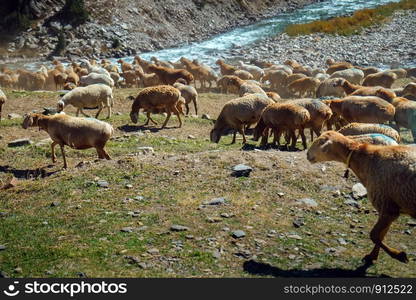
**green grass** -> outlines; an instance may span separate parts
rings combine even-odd
[[[379,6],[373,9],[364,9],[356,11],[350,16],[337,17],[326,20],[314,21],[309,23],[288,25],[285,29],[286,33],[291,36],[304,35],[315,33],[320,33],[344,35],[359,34],[363,28],[372,26],[381,23],[391,16],[398,10],[416,10],[416,0],[402,0],[402,1]]]

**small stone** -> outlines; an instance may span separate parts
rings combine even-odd
[[[222,197],[220,198],[215,198],[211,200],[204,202],[204,204],[209,205],[218,205],[225,204],[226,199]]]
[[[246,233],[244,231],[240,230],[236,230],[231,233],[231,234],[233,238],[242,238],[246,236]]]
[[[154,255],[154,254],[158,254],[159,252],[160,251],[156,248],[152,248],[146,251],[149,252],[147,253]]]
[[[8,145],[10,147],[19,147],[27,145],[33,144],[33,140],[32,142],[31,140],[27,138],[22,138],[24,139],[19,139],[9,142]]]
[[[192,135],[188,135],[188,139],[190,139],[195,140],[196,138],[196,137]]]
[[[124,186],[128,189],[132,189],[133,187],[133,185],[131,184],[127,184]]]
[[[219,215],[223,218],[230,218],[234,216],[233,214],[223,213],[222,213]]]
[[[297,257],[295,255],[291,254],[287,257],[290,259],[293,260]]]
[[[352,206],[358,208],[360,208],[360,204],[356,201],[351,199],[349,200],[345,200],[344,203],[346,205]]]
[[[145,200],[144,199],[144,197],[142,196],[138,196],[134,197],[134,200],[139,201]]]
[[[211,120],[210,115],[206,114],[202,114],[201,119],[210,120],[210,118]]]
[[[14,270],[15,273],[20,273],[18,274],[22,273],[22,268],[20,267],[16,267]]]
[[[125,233],[129,233],[133,232],[134,228],[132,227],[125,227],[120,230],[120,231]]]
[[[410,235],[412,234],[412,231],[407,229],[407,230],[404,231],[405,234]]]
[[[8,248],[4,245],[0,245],[0,251],[3,251],[7,249]]]
[[[314,199],[308,198],[304,198],[297,200],[298,203],[303,204],[310,207],[317,207],[318,205],[318,204]]]
[[[222,230],[223,231],[227,232],[231,230],[230,229],[229,227],[223,227]]]
[[[208,223],[217,223],[222,222],[222,219],[217,217],[208,217],[207,220]]]
[[[280,197],[282,197],[286,194],[282,192],[280,192],[276,194]]]
[[[4,190],[12,188],[17,186],[19,182],[18,178],[12,177],[10,181],[2,187],[0,189]]]
[[[218,251],[217,249],[212,252],[212,256],[217,259],[221,258],[221,255],[220,251]]]
[[[353,198],[357,200],[358,199],[365,197],[367,194],[367,189],[360,183],[356,183],[352,188],[352,194]]]
[[[288,235],[287,237],[292,239],[301,240],[302,240],[302,237],[296,234],[290,234],[292,235]]]
[[[151,154],[155,152],[153,147],[139,147],[136,149],[144,154]]]
[[[410,221],[405,224],[411,227],[416,227],[416,222],[412,221]]]
[[[347,245],[347,242],[342,238],[338,238],[337,241],[338,241],[340,245]]]
[[[103,180],[98,180],[97,182],[97,186],[104,188],[108,188],[109,187],[109,183],[107,181]]]
[[[11,120],[16,119],[21,119],[22,117],[21,115],[14,113],[9,113],[7,116],[7,118]]]
[[[138,265],[141,269],[147,269],[148,268],[147,264],[143,262],[139,262]]]
[[[296,228],[298,228],[305,225],[304,221],[301,219],[297,219],[293,221],[293,226]]]
[[[59,205],[61,203],[57,201],[55,201],[51,203],[50,206],[51,207],[55,207]]]
[[[185,238],[189,240],[195,239],[194,238],[194,236],[192,235],[186,235]]]
[[[237,177],[248,177],[252,171],[253,170],[252,167],[242,164],[237,164],[239,165],[235,165],[232,169],[233,171],[232,176]]]
[[[170,228],[171,231],[179,232],[182,231],[188,231],[189,229],[188,227],[180,225],[172,225]]]

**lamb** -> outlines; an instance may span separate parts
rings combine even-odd
[[[342,98],[346,96],[346,93],[343,88],[339,84],[340,79],[341,81],[344,79],[336,78],[330,78],[332,79],[323,80],[325,81],[321,82],[317,90],[316,95],[318,98],[331,96],[336,97]]]
[[[363,86],[381,86],[387,88],[391,88],[392,85],[397,78],[396,74],[392,72],[381,72],[377,73],[371,74],[365,77],[363,82]]]
[[[303,131],[307,123],[311,118],[309,112],[304,108],[293,103],[274,103],[267,106],[264,110],[258,123],[255,128],[253,140],[257,140],[262,135],[261,146],[266,146],[269,133],[269,129],[272,129],[274,134],[274,139],[273,143],[277,142],[278,146],[280,145],[280,137],[283,132],[287,132],[292,142],[291,148],[295,148],[297,140],[295,130],[298,129],[302,139],[303,148],[307,149],[306,138]]]
[[[355,68],[348,68],[350,69],[340,70],[342,71],[337,71],[331,74],[330,78],[342,78],[347,80],[351,83],[356,84],[361,84],[362,81],[364,77],[364,75],[363,71],[360,70]]]
[[[321,135],[312,145],[307,153],[307,159],[312,163],[328,161],[336,161],[344,163],[352,170],[367,189],[369,199],[378,213],[378,219],[370,234],[371,239],[375,245],[372,251],[363,258],[368,266],[377,260],[380,248],[392,257],[404,263],[409,262],[406,253],[390,247],[385,244],[383,240],[391,224],[402,214],[406,214],[416,219],[416,204],[415,200],[416,186],[416,152],[413,147],[405,146],[377,146],[359,143],[333,131],[328,131]]]
[[[398,132],[400,132],[400,126],[411,130],[414,142],[416,142],[416,102],[400,97],[398,97],[393,100],[392,104],[395,106],[395,114],[394,118]]]
[[[245,64],[244,62],[240,61],[238,61],[238,66],[239,64],[240,69],[247,71],[253,75],[255,81],[256,80],[260,80],[264,75],[264,70],[256,66],[252,65]]]
[[[178,89],[181,93],[181,96],[184,98],[185,102],[186,111],[186,115],[188,115],[189,111],[189,103],[193,102],[195,110],[195,114],[198,115],[197,103],[198,95],[198,94],[195,88],[191,86],[176,82],[173,86]]]
[[[210,133],[210,138],[211,142],[218,143],[223,135],[227,134],[230,129],[234,130],[232,144],[236,143],[236,132],[238,131],[243,137],[243,144],[247,142],[246,140],[244,127],[245,125],[249,126],[259,121],[262,112],[267,105],[274,103],[271,99],[260,94],[251,94],[228,101],[223,107],[219,116],[215,123],[214,127]]]
[[[370,96],[366,97],[354,96],[350,96],[342,99],[329,100],[328,102],[330,107],[333,112],[340,116],[348,122],[371,123],[382,123],[393,120],[395,112],[394,106],[382,99],[378,97]]]
[[[225,63],[222,59],[218,59],[216,62],[216,64],[220,66],[221,75],[225,76],[226,75],[233,75],[235,71],[236,71],[239,69],[231,65]]]
[[[86,149],[94,147],[96,149],[99,159],[111,159],[107,152],[104,150],[105,145],[112,135],[114,131],[113,127],[109,124],[95,119],[73,117],[62,113],[49,116],[33,113],[25,114],[22,126],[25,129],[36,126],[41,130],[45,130],[53,141],[51,145],[52,161],[54,164],[56,161],[55,148],[56,144],[60,146],[65,169],[68,167],[65,154],[64,147],[66,145],[74,149]]]
[[[363,134],[361,135],[345,136],[351,139],[360,143],[364,143],[374,145],[386,145],[384,146],[398,145],[398,143],[393,139],[392,138],[382,134],[376,133],[373,133],[369,134]]]
[[[2,107],[5,103],[7,100],[7,98],[3,91],[0,88],[0,122],[2,118]]]
[[[111,77],[111,75],[109,76],[102,74],[94,73],[94,72],[80,78],[79,85],[84,87],[87,86],[97,84],[102,84],[108,86],[111,88],[115,87],[114,86],[114,81]]]
[[[113,100],[112,89],[106,85],[100,84],[95,84],[85,87],[78,87],[65,94],[58,102],[57,107],[59,113],[68,105],[72,105],[77,108],[76,116],[78,116],[80,111],[83,115],[89,117],[83,112],[83,108],[94,108],[98,106],[98,110],[96,114],[95,118],[99,118],[98,117],[103,108],[108,107],[108,113],[107,118],[111,117],[112,108],[113,104]]]
[[[179,129],[182,125],[182,121],[180,117],[180,113],[177,108],[177,102],[180,101],[181,93],[177,88],[167,85],[158,85],[160,86],[149,87],[145,88],[139,92],[132,105],[130,115],[131,120],[133,123],[137,123],[140,109],[147,111],[147,121],[144,125],[148,125],[149,121],[150,121],[157,125],[157,123],[151,118],[150,114],[153,109],[165,109],[167,113],[167,116],[163,125],[162,126],[162,130],[166,126],[171,116],[172,112],[177,115],[179,122]]]
[[[306,96],[310,95],[309,96],[313,97],[316,95],[316,91],[320,83],[318,79],[310,77],[305,77],[307,78],[302,78],[294,81],[288,85],[288,87],[289,91],[295,95],[297,94],[299,97]]]
[[[347,125],[338,130],[338,132],[346,136],[362,135],[369,134],[381,134],[389,137],[395,140],[396,142],[400,142],[400,137],[399,132],[387,125],[382,124],[360,123],[355,123],[355,122]]]
[[[241,97],[246,94],[254,94],[258,93],[267,96],[265,92],[258,84],[245,81],[235,76],[230,78],[229,79],[228,84],[235,87],[238,91],[239,92],[239,96]]]
[[[318,136],[320,136],[322,128],[326,123],[332,116],[332,112],[330,108],[325,104],[321,101],[312,99],[296,99],[289,102],[307,109],[310,115],[310,121],[304,124],[304,128],[310,128],[311,139],[313,142],[313,132]]]
[[[173,69],[157,66],[153,64],[148,67],[149,72],[154,73],[158,76],[161,82],[166,85],[173,85],[177,80],[181,78],[185,79],[188,85],[194,80],[194,78],[192,74],[188,71],[184,69]]]

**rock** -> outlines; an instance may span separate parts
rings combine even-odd
[[[4,186],[0,188],[0,190],[5,190],[15,187],[19,184],[19,180],[17,178],[13,177],[12,177],[9,182],[10,183],[5,184]]]
[[[131,184],[127,184],[124,186],[128,189],[134,188],[133,187],[133,185]]]
[[[234,216],[233,214],[223,213],[222,213],[219,215],[223,218],[230,218]]]
[[[240,230],[236,230],[232,232],[231,235],[234,238],[242,238],[246,236],[246,233],[244,231]]]
[[[282,192],[278,192],[277,194],[280,198],[284,196],[286,194]]]
[[[301,219],[295,219],[293,222],[293,226],[296,228],[298,228],[305,225],[304,221]]]
[[[143,201],[144,199],[144,197],[142,196],[138,196],[134,197],[134,200],[137,201]]]
[[[210,120],[210,118],[211,120],[210,115],[206,114],[202,114],[201,119],[202,119]]]
[[[51,207],[55,207],[60,205],[60,203],[61,202],[55,201],[51,203],[50,206]]]
[[[405,224],[411,227],[416,227],[416,222],[414,221],[410,221]]]
[[[0,251],[3,251],[7,249],[8,248],[4,245],[0,245]]]
[[[9,113],[7,116],[7,118],[11,120],[16,119],[21,119],[22,117],[21,115],[14,113]]]
[[[318,204],[314,199],[308,198],[303,198],[296,201],[300,204],[301,204],[311,207],[317,207],[318,205]]]
[[[360,208],[360,204],[356,201],[351,199],[347,200],[345,200],[344,203],[346,205],[352,206],[358,208]]]
[[[98,180],[97,182],[97,186],[104,188],[108,188],[109,187],[109,183],[107,181],[103,180]]]
[[[170,228],[170,230],[175,232],[188,231],[189,229],[188,227],[180,225],[172,225]]]
[[[412,231],[408,229],[407,228],[404,232],[405,234],[410,235],[412,234]]]
[[[360,183],[356,183],[352,188],[352,195],[355,200],[360,199],[366,196],[367,194],[367,189]]]
[[[10,147],[19,147],[27,145],[33,144],[33,140],[32,142],[31,140],[27,138],[22,138],[24,139],[19,139],[9,142],[8,145]]]
[[[337,241],[338,241],[340,245],[347,245],[347,242],[342,238],[338,238]]]
[[[253,169],[249,166],[242,164],[238,164],[232,168],[233,171],[232,176],[237,177],[248,177],[252,171]]]
[[[221,197],[219,198],[215,198],[211,200],[204,202],[204,204],[209,205],[220,205],[225,204],[226,200],[225,198]]]
[[[195,140],[196,138],[196,137],[192,135],[188,135],[188,139],[190,139]]]
[[[151,154],[155,152],[153,147],[138,147],[137,150],[142,153],[145,154]]]
[[[154,254],[158,254],[159,252],[160,251],[156,248],[152,248],[148,250],[147,249],[147,253],[154,255]]]
[[[119,231],[126,233],[132,233],[134,229],[133,227],[125,227],[123,228]]]
[[[221,255],[220,251],[218,251],[217,249],[212,252],[212,256],[217,259],[221,258]]]
[[[296,234],[291,234],[286,236],[289,238],[298,240],[302,240],[302,237]]]

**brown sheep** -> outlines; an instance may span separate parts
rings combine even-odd
[[[392,85],[397,78],[396,74],[392,72],[381,72],[377,73],[371,74],[365,77],[363,81],[363,86],[381,86],[387,88],[391,88]]]
[[[240,79],[247,80],[252,80],[254,79],[253,75],[249,72],[244,70],[238,70],[233,73],[233,75],[234,75],[240,78]]]
[[[319,85],[320,85],[320,81],[318,79],[310,77],[305,77],[307,78],[302,78],[294,81],[288,85],[288,87],[289,91],[295,95],[297,95],[300,97],[304,96],[308,96],[315,97],[316,95],[316,91]]]
[[[354,96],[349,96],[345,98],[327,101],[332,111],[343,118],[348,122],[371,123],[384,123],[393,120],[395,112],[394,106],[379,97],[370,96],[366,97]]]
[[[257,84],[253,82],[249,82],[241,79],[236,76],[232,76],[234,77],[230,77],[228,82],[229,86],[234,86],[238,91],[240,97],[244,96],[246,94],[253,94],[258,93],[267,96],[263,89]]]
[[[188,71],[184,69],[173,69],[157,66],[153,64],[148,67],[149,72],[151,73],[155,73],[159,78],[162,83],[166,85],[173,85],[177,80],[181,78],[185,79],[188,85],[194,80],[194,78],[192,74]]]
[[[131,120],[133,123],[137,123],[140,109],[142,109],[147,112],[147,122],[143,125],[148,125],[149,121],[150,121],[157,125],[157,123],[152,119],[150,115],[153,109],[165,109],[167,113],[167,116],[164,123],[163,122],[162,129],[166,126],[171,116],[172,112],[177,115],[179,122],[179,129],[182,125],[182,121],[180,115],[180,113],[177,108],[177,102],[180,100],[181,94],[179,90],[171,86],[167,85],[161,85],[157,86],[145,88],[139,92],[132,105],[130,115]]]
[[[225,76],[226,75],[233,75],[236,70],[237,72],[238,68],[231,65],[225,63],[222,59],[218,59],[216,62],[216,64],[220,66],[221,75]]]
[[[306,138],[304,134],[304,130],[306,123],[310,121],[310,114],[306,109],[293,103],[274,103],[267,106],[262,113],[261,118],[256,126],[254,130],[254,140],[257,140],[262,135],[261,146],[266,146],[270,128],[274,134],[273,144],[277,143],[280,147],[280,137],[283,132],[287,132],[290,138],[289,141],[292,140],[291,148],[295,148],[297,140],[295,132],[298,129],[302,139],[303,148],[307,149]]]
[[[400,136],[398,131],[387,125],[382,124],[360,123],[351,123],[338,130],[338,132],[346,136],[362,135],[367,134],[382,134],[389,137],[393,139],[397,142],[400,142]]]
[[[237,88],[233,85],[230,84],[232,78],[238,77],[234,75],[224,75],[226,76],[222,76],[217,82],[217,86],[220,90],[220,93],[226,93],[224,94],[233,93],[238,93],[238,92]]]
[[[280,95],[278,93],[274,92],[266,92],[266,94],[269,98],[275,102],[279,102],[281,99]]]
[[[198,115],[198,108],[197,106],[198,94],[195,88],[191,86],[177,82],[173,85],[177,89],[181,92],[181,96],[185,99],[186,115],[190,114],[189,113],[189,103],[193,102],[195,110],[195,114]]]
[[[286,83],[287,82],[288,74],[282,70],[270,70],[265,73],[261,80],[262,82],[269,81],[270,83],[270,88],[273,89],[279,89],[283,87]]]
[[[311,146],[307,153],[307,159],[312,163],[328,161],[337,161],[345,164],[352,170],[367,189],[368,198],[378,213],[378,219],[370,234],[374,247],[370,253],[363,258],[368,266],[377,260],[380,248],[393,258],[405,263],[409,262],[406,253],[390,247],[383,242],[390,225],[402,214],[406,214],[416,219],[416,203],[415,199],[416,187],[416,152],[413,147],[405,146],[377,146],[359,143],[333,131],[328,131],[321,135]]]
[[[180,60],[184,65],[187,70],[194,76],[195,80],[195,89],[196,87],[196,80],[200,80],[200,87],[201,89],[205,89],[205,82],[207,81],[209,85],[208,89],[209,89],[213,86],[211,81],[216,80],[216,76],[215,78],[211,73],[210,70],[203,66],[201,66],[197,65],[188,59],[182,57]]]
[[[414,142],[416,143],[416,102],[400,97],[398,97],[393,100],[392,104],[395,106],[395,114],[394,118],[396,125],[396,129],[400,134],[400,126],[411,130]]]
[[[358,85],[352,84],[347,80],[339,78],[333,82],[334,87],[342,87],[347,95],[356,96],[376,96],[381,98],[385,100],[390,103],[397,96],[392,90],[384,88],[379,86],[371,87],[366,87]]]

